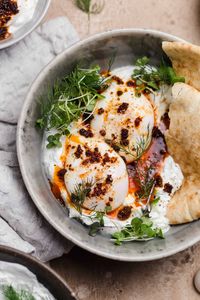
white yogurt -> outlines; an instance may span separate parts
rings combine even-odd
[[[0,261],[0,300],[5,300],[5,298],[3,294],[3,287],[6,286],[10,286],[10,285],[17,291],[24,290],[30,293],[37,300],[55,300],[55,299],[51,294],[43,285],[39,283],[35,275],[25,267],[21,265],[13,263],[11,263]]]
[[[54,130],[50,130],[52,131],[45,132],[43,137],[42,152],[42,161],[45,173],[47,177],[50,181],[53,179],[54,170],[54,166],[56,165],[62,168],[62,163],[60,159],[60,158],[62,154],[65,142],[65,136],[62,136],[61,139],[62,147],[56,147],[48,149],[46,147],[48,143],[47,139],[49,135],[53,135],[57,132]]]
[[[10,33],[14,33],[22,27],[26,25],[33,17],[34,14],[36,10],[37,4],[39,0],[17,0],[18,7],[19,11],[19,13],[15,15],[12,19],[9,24],[9,29]]]
[[[171,194],[168,193],[163,190],[163,188],[156,188],[156,194],[160,199],[158,203],[152,206],[152,209],[150,213],[150,217],[151,217],[155,227],[159,227],[160,228],[165,232],[169,230],[169,222],[167,218],[166,219],[166,214],[167,206],[171,198],[177,190],[181,187],[183,180],[183,175],[181,170],[178,164],[176,164],[171,156],[169,156],[165,158],[165,159],[162,171],[160,175],[163,181],[163,187],[165,183],[169,183],[173,188]]]

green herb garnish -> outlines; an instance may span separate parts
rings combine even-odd
[[[104,0],[96,0],[94,3],[94,0],[76,0],[76,4],[78,8],[87,13],[88,15],[92,14],[96,14],[100,13],[103,9],[105,2],[104,4]]]
[[[132,146],[126,147],[118,143],[108,139],[106,139],[106,142],[113,147],[114,150],[119,151],[119,150],[123,152],[128,155],[131,155],[134,159],[135,161],[140,159],[141,157],[145,152],[148,148],[151,142],[151,135],[150,130],[148,125],[147,131],[148,129],[147,135],[143,136],[142,135],[139,139],[138,137],[137,143],[136,145],[131,147]]]
[[[3,292],[5,299],[6,300],[35,300],[35,297],[33,296],[28,292],[24,290],[17,291],[10,285],[8,286],[4,286],[3,288]]]
[[[89,180],[89,178],[87,181],[83,181],[80,183],[76,184],[74,189],[72,193],[71,191],[71,200],[75,207],[78,211],[80,214],[82,210],[82,206],[86,198],[89,194],[91,192],[91,188],[92,188],[94,184],[93,180]]]
[[[62,145],[60,141],[61,134],[57,133],[58,134],[50,135],[48,136],[47,141],[48,141],[47,148],[49,148],[49,149],[53,147],[61,147]]]
[[[107,205],[105,209],[106,210],[102,212],[98,211],[94,213],[96,214],[92,217],[92,221],[94,218],[96,221],[90,225],[89,230],[89,235],[94,237],[103,226],[104,228],[104,220],[103,218],[106,214],[107,213],[112,210],[112,207],[109,205]]]
[[[146,57],[142,57],[144,58],[139,58],[136,62],[136,67],[133,72],[132,79],[134,79],[136,83],[136,95],[139,97],[142,92],[151,92],[159,90],[161,85],[164,84],[172,85],[177,82],[185,82],[185,78],[180,76],[177,76],[175,72],[172,67],[167,65],[164,61],[161,63],[159,67],[153,67],[149,65],[149,61],[150,59]]]
[[[141,200],[147,200],[152,191],[152,187],[154,187],[155,183],[155,179],[151,175],[152,170],[152,166],[148,167],[147,166],[144,170],[140,170],[140,169],[141,168],[136,166],[136,170],[135,179],[139,187],[139,189],[136,193],[136,196]]]
[[[98,100],[104,97],[97,92],[107,87],[108,78],[105,78],[100,75],[100,66],[96,66],[89,69],[84,69],[77,67],[68,75],[61,80],[57,81],[52,89],[47,96],[46,100],[41,101],[41,115],[36,122],[36,126],[42,129],[55,129],[59,132],[54,135],[50,135],[48,138],[48,143],[47,147],[49,148],[62,145],[59,141],[62,134],[69,134],[69,126],[73,121],[77,121],[82,114],[86,115],[85,119],[91,115],[97,101]]]
[[[120,245],[124,242],[127,242],[137,240],[148,240],[156,237],[160,238],[164,238],[162,230],[159,228],[153,228],[153,222],[147,217],[136,218],[138,217],[132,219],[131,224],[124,227],[121,231],[116,232],[111,236],[114,240],[116,245]]]
[[[154,179],[153,172],[154,168],[152,165],[148,166],[143,166],[143,164],[141,161],[137,161],[136,165],[135,166],[135,174],[134,179],[138,185],[138,189],[135,193],[136,198],[141,201],[145,201],[145,208],[142,209],[143,215],[144,216],[149,217],[149,214],[152,208],[152,204],[151,200],[154,193],[156,182],[155,177]]]

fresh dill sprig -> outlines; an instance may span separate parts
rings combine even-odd
[[[87,180],[77,184],[76,185],[72,193],[71,194],[71,200],[77,210],[81,215],[82,213],[82,207],[85,200],[91,191],[92,187],[97,183],[92,180],[88,179]],[[104,227],[104,216],[113,208],[109,205],[107,205],[104,211],[95,211],[95,208],[93,208],[95,213],[90,216],[89,217],[93,223],[89,226],[89,233],[87,233],[91,236],[95,236],[99,230],[103,227]]]
[[[155,185],[155,180],[153,176],[151,175],[153,170],[153,168],[152,166],[146,167],[143,169],[139,169],[141,168],[137,165],[136,164],[136,169],[135,178],[134,178],[137,183],[139,187],[139,189],[136,193],[136,196],[141,200],[148,200],[149,196],[153,194],[152,187],[156,186]]]
[[[87,13],[88,15],[93,14],[99,14],[103,9],[105,4],[104,0],[76,0],[76,4],[78,8]]]
[[[97,101],[104,97],[97,92],[100,90],[104,90],[107,86],[108,78],[105,78],[100,75],[100,67],[96,66],[86,69],[80,68],[77,66],[72,72],[61,80],[58,80],[54,85],[53,89],[48,92],[47,99],[40,100],[41,115],[36,122],[36,126],[42,129],[56,129],[58,133],[49,137],[47,148],[49,148],[62,145],[59,141],[62,134],[69,134],[69,126],[73,121],[77,121],[82,114],[91,115]]]
[[[124,153],[133,157],[135,161],[139,160],[148,148],[151,142],[151,135],[149,125],[148,126],[147,131],[147,135],[144,135],[138,138],[136,142],[136,145],[131,147],[126,147],[122,145],[121,144],[108,139],[106,139],[106,141],[114,150],[124,152]]]
[[[109,73],[111,70],[116,59],[117,55],[117,50],[114,50],[114,51],[110,58],[108,62],[108,67],[107,70],[108,68],[107,72]]]
[[[4,286],[3,288],[3,292],[5,299],[6,300],[35,300],[35,297],[31,295],[28,291],[23,290],[17,291],[10,285],[8,286]]]
[[[162,230],[159,228],[153,228],[153,222],[148,217],[144,217],[138,218],[136,217],[132,219],[131,224],[130,224],[126,226],[120,231],[118,231],[113,234],[112,235],[112,239],[114,239],[116,245],[120,245],[124,242],[127,242],[141,240],[148,240],[156,237],[160,238],[164,238]]]
[[[148,124],[147,131],[147,135],[145,136],[141,136],[137,141],[136,148],[135,146],[135,151],[136,155],[135,160],[138,160],[144,153],[148,148],[151,142],[151,138],[150,127]]]
[[[82,206],[86,198],[89,194],[91,191],[91,189],[94,185],[95,184],[93,180],[91,179],[87,179],[85,182],[84,180],[80,183],[76,184],[74,189],[71,193],[71,200],[78,212],[81,213],[82,211]]]
[[[159,67],[154,67],[150,65],[149,64],[150,59],[145,56],[141,58],[137,59],[136,64],[135,62],[136,67],[133,72],[132,77],[132,79],[134,79],[136,83],[136,96],[140,96],[142,92],[153,92],[159,90],[161,85],[164,84],[172,85],[177,82],[185,82],[185,78],[180,76],[177,76],[173,68],[172,67],[167,65],[164,60],[162,62]]]

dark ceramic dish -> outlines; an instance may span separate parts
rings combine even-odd
[[[71,290],[67,284],[52,270],[44,264],[40,262],[36,259],[29,255],[23,253],[12,248],[1,246],[0,247],[0,261],[15,263],[22,265],[28,268],[31,272],[35,274],[39,282],[45,286],[55,298],[57,300],[74,300],[76,299],[73,294]]]

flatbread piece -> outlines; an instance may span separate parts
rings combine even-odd
[[[183,83],[176,83],[172,89],[173,101],[169,108],[170,127],[166,135],[166,141],[168,146],[169,152],[175,160],[180,166],[184,175],[184,181],[180,190],[175,193],[168,206],[167,214],[170,224],[178,224],[190,222],[196,219],[200,218],[200,92],[188,85]]]
[[[171,59],[173,67],[177,75],[185,77],[186,83],[194,87],[199,90],[200,90],[200,47],[198,46],[187,43],[175,42],[163,42],[162,47],[165,52],[170,59]]]

